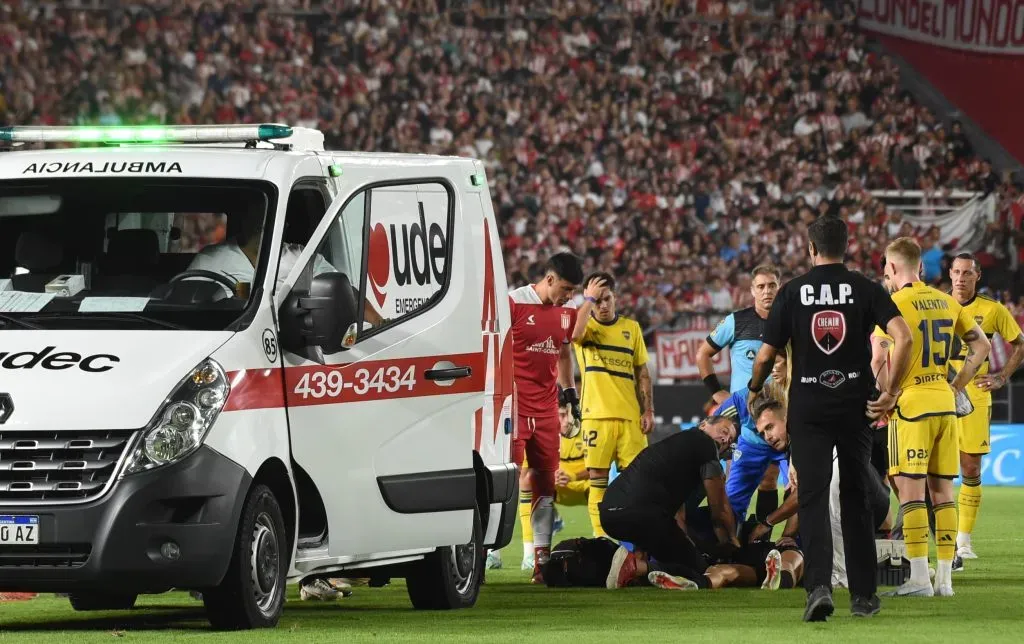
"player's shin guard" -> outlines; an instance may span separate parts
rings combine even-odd
[[[601,525],[599,511],[599,504],[602,502],[605,495],[608,483],[607,475],[602,477],[594,477],[590,479],[590,486],[588,496],[588,511],[591,523],[593,529],[594,537],[600,537],[607,536]]]
[[[929,524],[927,508],[923,501],[911,501],[901,505],[904,517],[903,530],[907,558],[911,561],[911,581],[920,584],[929,584],[928,563],[928,540]]]
[[[536,471],[532,483],[532,512],[531,521],[533,529],[533,538],[537,564],[545,563],[540,559],[545,559],[550,551],[554,519],[554,494],[555,490],[554,481],[554,472],[546,472]]]
[[[956,543],[958,547],[970,545],[970,536],[973,530],[980,507],[982,494],[981,480],[980,476],[970,477],[962,477],[958,498],[959,507],[958,512],[958,523]]]
[[[937,558],[940,561],[953,561],[956,549],[955,532],[957,524],[957,511],[953,502],[948,502],[934,505],[934,511],[936,527],[935,533]]]

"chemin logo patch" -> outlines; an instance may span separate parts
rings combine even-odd
[[[103,174],[110,173],[117,174],[130,173],[134,174],[149,173],[182,173],[181,165],[177,162],[95,162],[87,161],[85,162],[61,162],[33,163],[24,169],[22,174],[50,174],[83,173]]]
[[[827,370],[818,376],[818,382],[822,385],[831,389],[835,389],[841,385],[846,381],[846,377],[842,372],[835,370]]]
[[[811,326],[812,338],[819,349],[827,355],[831,355],[842,345],[846,335],[846,323],[844,314],[838,311],[828,310],[814,313],[811,319]]]

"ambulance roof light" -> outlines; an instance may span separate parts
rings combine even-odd
[[[109,144],[142,143],[221,143],[276,140],[291,137],[294,131],[290,126],[279,124],[253,124],[246,125],[152,126],[106,127],[84,126],[64,126],[50,127],[16,126],[0,127],[0,142],[19,143],[105,143]]]

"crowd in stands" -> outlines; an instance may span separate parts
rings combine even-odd
[[[252,5],[221,0],[170,0],[144,3],[78,0],[77,5],[122,7],[78,10],[62,4],[0,0],[0,124],[86,124],[280,122],[322,129],[329,148],[457,154],[484,160],[503,231],[510,287],[531,281],[547,254],[567,248],[587,256],[587,268],[612,267],[621,278],[621,305],[647,328],[682,323],[694,312],[723,311],[749,305],[748,271],[762,261],[780,265],[787,277],[806,268],[805,228],[823,213],[845,218],[851,228],[851,265],[873,274],[887,239],[908,233],[920,237],[928,258],[927,277],[938,284],[943,278],[939,233],[887,208],[868,191],[881,189],[938,191],[967,190],[999,195],[998,221],[990,226],[983,255],[989,266],[1008,267],[1024,213],[1022,191],[976,155],[958,123],[943,122],[900,89],[900,71],[887,56],[873,53],[849,6],[833,13],[818,0],[549,0],[543,4],[507,1],[381,0],[273,0]]]

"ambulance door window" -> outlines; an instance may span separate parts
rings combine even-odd
[[[284,244],[293,244],[299,247],[303,247],[308,244],[327,210],[327,202],[322,187],[312,182],[299,184],[294,188],[289,196],[286,210],[283,237]]]
[[[381,186],[372,188],[369,195],[367,233],[365,243],[366,267],[361,299],[370,311],[364,318],[378,320],[373,327],[364,331],[363,336],[406,321],[431,307],[442,298],[449,282],[454,199],[449,187],[440,183],[420,183]]]

